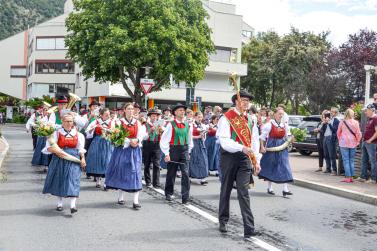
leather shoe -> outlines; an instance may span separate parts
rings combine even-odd
[[[250,238],[254,237],[262,235],[261,234],[260,232],[256,231],[255,231],[252,233],[244,236],[244,240],[247,241],[254,241]]]
[[[77,208],[71,208],[71,214],[73,214],[77,212],[78,211]]]
[[[183,205],[187,205],[189,202],[189,200],[187,199],[182,199],[182,203]]]
[[[173,200],[171,195],[166,195],[166,200],[170,202]]]
[[[219,231],[222,233],[227,233],[228,232],[228,228],[226,223],[220,223],[219,226]]]
[[[274,191],[272,190],[267,189],[267,193],[271,195],[275,195]]]
[[[61,211],[63,211],[63,207],[61,206],[59,206],[55,209],[60,212]]]
[[[123,200],[118,200],[118,204],[121,205],[125,205],[125,201]]]
[[[138,204],[133,203],[133,209],[138,210],[142,209],[141,208],[141,206],[142,205]]]
[[[287,192],[283,191],[283,195],[284,197],[288,195],[292,195],[294,194],[290,191]]]

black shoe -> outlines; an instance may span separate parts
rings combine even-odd
[[[275,195],[274,191],[272,190],[267,189],[267,193],[271,195]]]
[[[208,181],[201,181],[200,184],[204,186],[206,186],[208,183]]]
[[[133,203],[133,209],[138,210],[142,209],[141,208],[141,206],[142,205],[138,204]]]
[[[288,195],[292,195],[294,194],[290,191],[287,192],[283,191],[283,195],[284,197]]]
[[[331,173],[331,171],[327,170],[322,173]]]
[[[263,235],[260,233],[261,232],[255,231],[252,233],[244,236],[244,240],[247,241],[254,241],[250,238]]]
[[[166,195],[166,200],[170,202],[173,200],[172,196],[170,195]]]
[[[220,223],[219,226],[219,231],[222,233],[227,233],[228,232],[228,228],[226,223]]]
[[[96,184],[96,188],[101,188],[100,184]]]
[[[77,212],[78,211],[77,208],[71,208],[71,214],[73,214]]]
[[[105,185],[103,188],[103,191],[108,191],[108,190]]]
[[[125,201],[123,200],[118,200],[117,204],[121,205],[125,205]]]
[[[152,187],[152,184],[151,183],[146,183],[146,187],[150,187],[148,188]]]
[[[91,179],[91,177],[90,176],[86,176],[86,179]]]
[[[63,211],[63,207],[61,206],[59,206],[55,209],[60,212],[61,211]]]
[[[93,182],[97,182],[97,177],[94,177]]]
[[[152,186],[157,189],[161,188],[160,184],[157,184],[155,185]]]
[[[187,205],[189,203],[189,199],[182,199],[182,203],[183,205]]]

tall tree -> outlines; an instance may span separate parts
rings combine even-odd
[[[363,100],[365,89],[365,74],[364,65],[377,65],[377,32],[364,29],[355,34],[349,35],[348,41],[343,44],[339,47],[338,51],[334,52],[339,59],[339,66],[343,73],[347,76],[347,80],[341,94],[342,98],[341,100],[343,106],[348,106],[355,101]],[[377,78],[376,75],[372,75],[371,82],[371,86],[376,86],[377,82]],[[377,91],[375,88],[374,91]]]
[[[270,31],[257,34],[257,36],[252,38],[248,44],[243,47],[242,56],[242,61],[248,64],[248,72],[247,76],[241,78],[241,85],[249,90],[255,97],[255,102],[264,106],[270,107],[282,101],[285,98],[281,95],[282,93],[281,76],[277,70],[276,52],[281,39],[277,33]]]
[[[205,68],[209,63],[208,54],[214,51],[214,46],[210,36],[210,30],[206,22],[208,16],[200,0],[183,1],[179,0],[121,0],[113,1],[91,0],[74,0],[75,12],[70,15],[66,23],[69,33],[66,39],[66,43],[68,47],[68,55],[81,66],[83,75],[87,78],[94,77],[95,81],[102,82],[121,83],[128,94],[135,102],[141,103],[144,96],[141,89],[140,80],[144,75],[143,67],[153,67],[149,76],[155,80],[156,84],[151,91],[159,91],[164,87],[169,87],[169,77],[172,73],[176,82],[184,82],[189,86],[193,86],[204,77]]]

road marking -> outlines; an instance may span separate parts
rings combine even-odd
[[[186,208],[198,214],[214,223],[218,224],[219,222],[218,218],[202,210],[201,209],[190,204],[188,205],[184,205]],[[281,251],[281,250],[267,243],[260,239],[254,237],[250,238],[253,240],[252,243],[266,250],[271,251]],[[151,189],[163,195],[165,195],[164,190],[157,188],[151,187]],[[145,185],[146,184],[144,180],[141,182]]]

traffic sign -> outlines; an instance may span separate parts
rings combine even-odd
[[[142,89],[145,94],[148,94],[151,90],[152,88],[155,84],[153,79],[151,79],[141,78],[140,80],[140,84]]]

